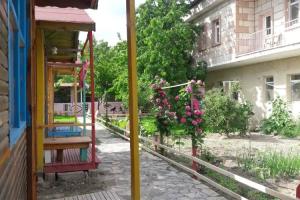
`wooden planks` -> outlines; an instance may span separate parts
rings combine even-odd
[[[10,150],[4,152],[4,154],[0,154],[0,185],[1,190],[0,195],[0,199],[26,199],[26,168],[27,170],[26,163],[26,134],[23,134],[22,136],[15,146]],[[6,161],[1,160],[5,156]]]
[[[6,96],[0,96],[0,112],[7,110],[8,110],[9,105],[8,104],[8,97]]]
[[[91,138],[86,136],[82,136],[84,137],[74,137],[56,138],[45,138],[44,141],[44,149],[49,150],[63,149],[78,148],[88,148],[90,143],[91,143]]]
[[[8,89],[9,91],[8,87],[9,89],[8,84],[8,83],[4,81],[1,81],[0,79],[0,95],[8,95]]]
[[[59,200],[121,200],[120,198],[115,192],[111,191],[100,191],[98,192],[92,193],[81,195],[70,197],[66,197],[63,199],[56,199]]]

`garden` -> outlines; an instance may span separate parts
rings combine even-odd
[[[250,102],[240,102],[231,97],[237,91],[236,89],[226,94],[219,89],[214,89],[204,92],[204,82],[192,80],[185,84],[179,84],[178,94],[174,95],[173,86],[169,86],[165,80],[156,77],[156,82],[151,85],[152,91],[152,96],[151,101],[153,106],[151,111],[145,116],[140,116],[140,132],[141,136],[156,139],[161,143],[186,154],[190,154],[214,165],[262,184],[288,195],[295,196],[295,191],[300,179],[300,156],[299,123],[292,118],[286,103],[281,98],[275,98],[272,104],[273,109],[270,116],[261,122],[259,130],[254,132],[249,125],[253,114]],[[165,155],[194,169],[224,186],[250,199],[276,199],[267,195],[254,191],[207,168],[200,166],[175,154],[171,154],[160,149],[160,153]],[[121,128],[126,129],[128,122],[127,118],[121,119],[111,119],[111,123]]]

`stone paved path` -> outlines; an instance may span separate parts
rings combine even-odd
[[[123,200],[130,200],[130,160],[129,143],[111,134],[101,126],[97,125],[97,139],[98,141],[97,148],[101,163],[96,171],[90,173],[91,178],[84,180],[84,175],[76,173],[66,174],[60,174],[58,181],[39,183],[39,199],[54,199],[54,197],[61,198],[67,196],[71,196],[103,190],[108,190],[116,192]],[[171,166],[166,162],[146,152],[142,151],[140,155],[141,173],[141,195],[143,200],[227,200],[210,187],[199,181],[195,180],[187,174],[178,170]]]

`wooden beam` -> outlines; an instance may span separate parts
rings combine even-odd
[[[37,23],[39,28],[47,30],[52,30],[69,31],[95,31],[95,23],[91,24],[81,23],[60,22],[54,22],[38,21]]]
[[[74,126],[72,127],[77,126],[92,126],[93,124],[94,123],[89,123],[85,124],[81,123],[52,123],[54,124],[50,124],[38,125],[39,130],[40,129],[49,128],[59,127]]]
[[[138,125],[138,113],[137,78],[136,55],[136,32],[135,9],[135,0],[126,0],[127,24],[128,61],[128,71],[129,93],[129,104],[130,134],[130,143],[131,165],[131,200],[140,200],[140,176],[139,145],[139,141],[138,134],[139,136]]]
[[[48,6],[65,7],[74,7],[82,9],[89,9],[89,8],[93,9],[97,9],[98,1],[99,0],[50,0],[52,1],[46,0],[37,0],[36,3],[37,6]]]
[[[56,68],[63,67],[82,67],[82,63],[68,63],[54,62],[47,62],[47,65],[51,67],[58,67]]]
[[[36,85],[36,51],[35,36],[36,32],[35,19],[35,9],[34,11],[35,0],[30,0],[29,8],[30,24],[30,42],[30,46],[28,55],[30,56],[28,67],[27,86],[27,90],[28,94],[27,96],[30,109],[29,110],[32,119],[30,125],[29,123],[26,131],[27,149],[27,199],[36,200],[37,198],[37,188],[36,165],[36,130],[37,132],[36,125]]]
[[[36,83],[37,91],[37,95],[36,99],[37,103],[37,112],[36,123],[39,124],[44,124],[45,122],[45,109],[44,105],[45,101],[45,69],[44,38],[44,34],[43,30],[39,29],[37,29],[36,45],[37,51],[37,79]],[[39,171],[43,171],[44,159],[43,141],[44,137],[44,129],[39,129],[38,128],[36,137],[37,139],[37,170]]]

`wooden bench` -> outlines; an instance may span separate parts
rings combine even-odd
[[[66,149],[87,149],[92,141],[90,137],[86,136],[82,136],[80,137],[73,137],[53,138],[45,138],[44,141],[44,149],[47,150],[57,150],[57,159],[55,159],[59,162],[62,162],[63,158],[63,150]]]

